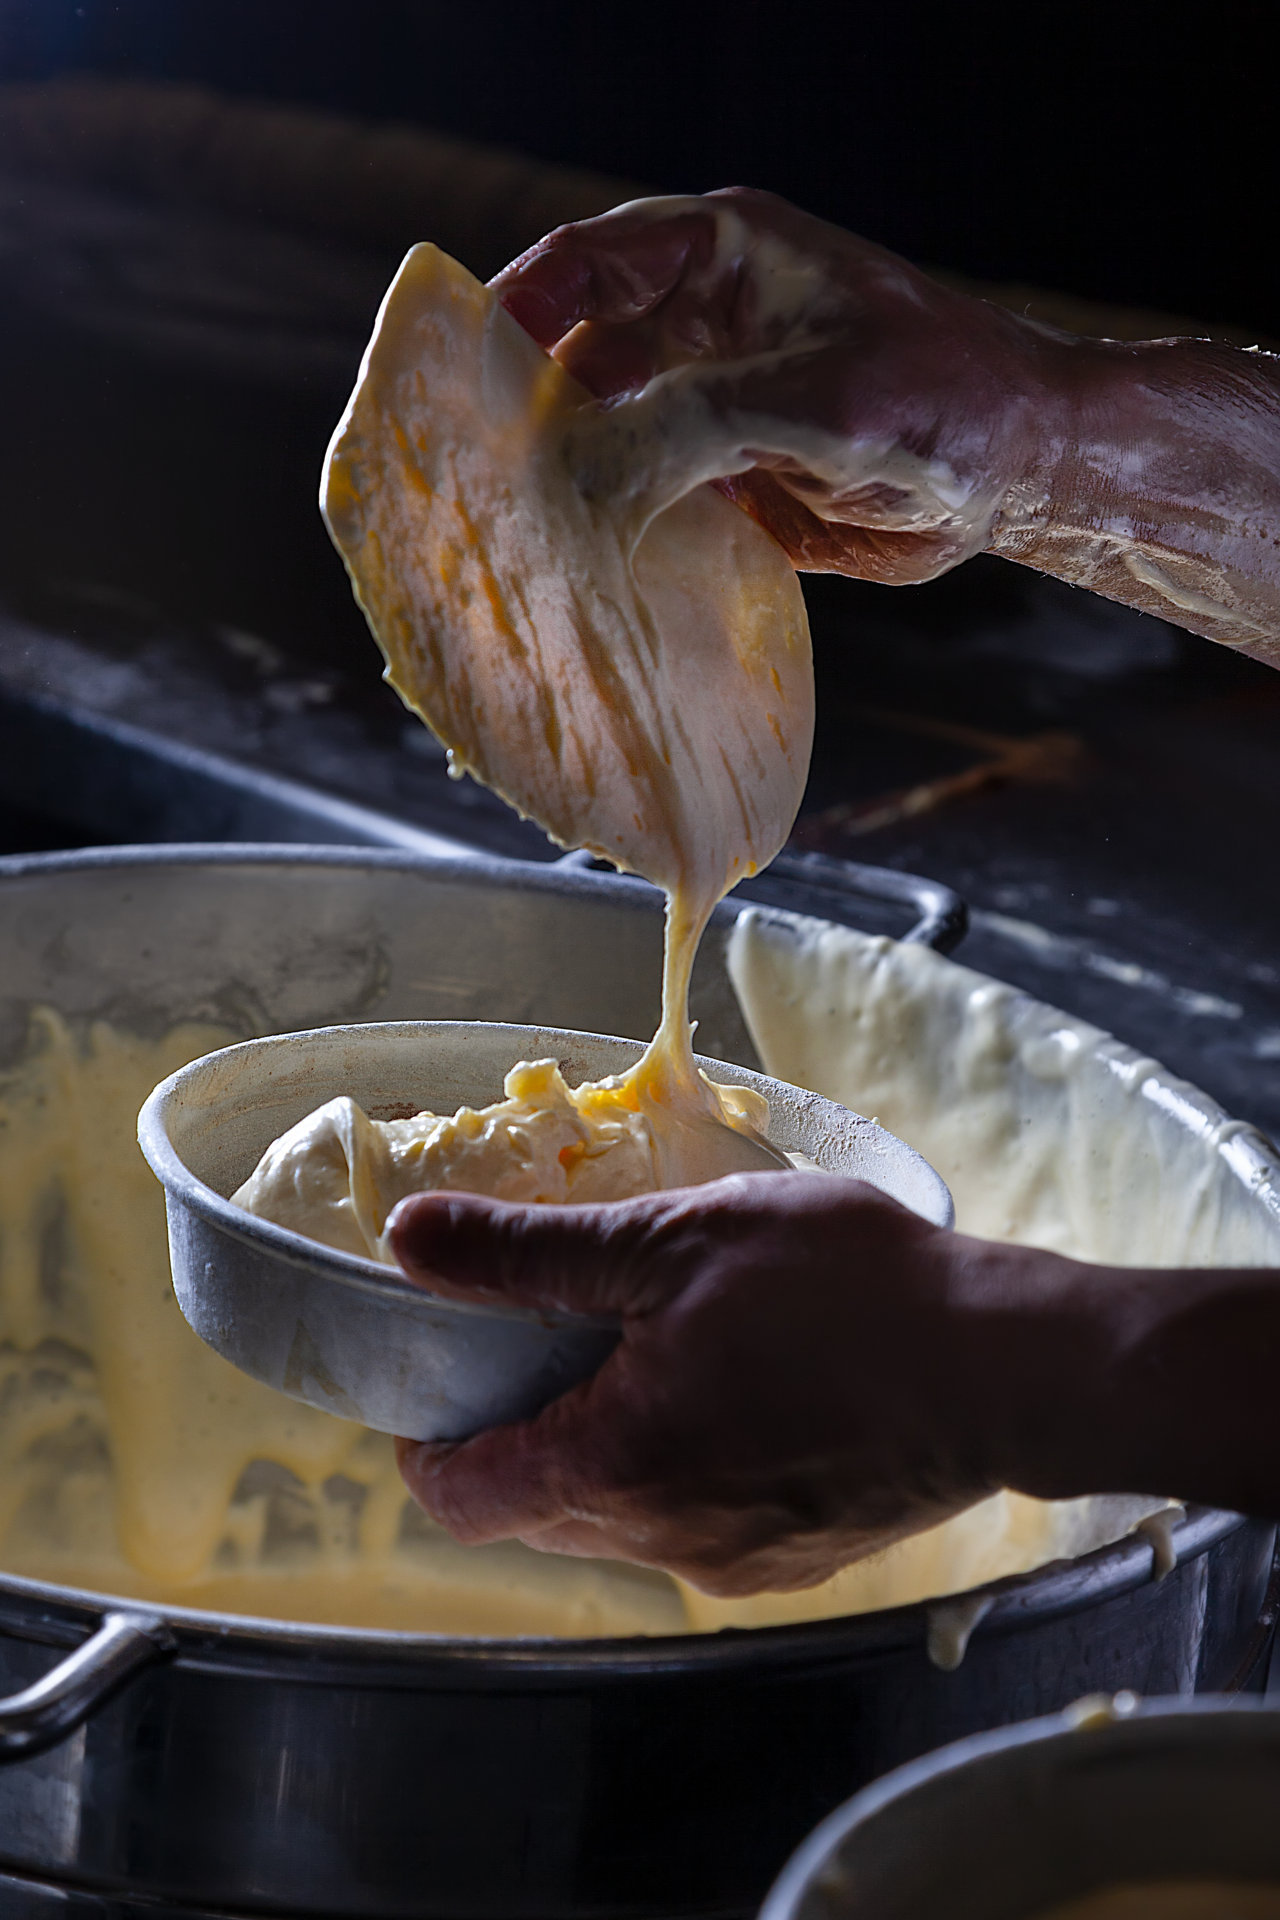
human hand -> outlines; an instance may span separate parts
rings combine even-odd
[[[936,282],[902,259],[764,193],[737,188],[701,196],[644,199],[553,232],[492,282],[514,318],[606,405],[585,411],[567,450],[582,489],[614,503],[633,540],[656,511],[703,481],[715,481],[778,539],[796,566],[900,585],[926,580],[982,550],[1044,571],[1280,665],[1280,357],[1200,340],[1119,341],[1071,336]]]
[[[552,233],[492,282],[513,317],[609,407],[585,418],[570,454],[585,490],[638,506],[640,521],[703,481],[716,480],[779,540],[797,566],[901,584],[927,579],[986,547],[1006,514],[1025,526],[1055,448],[1062,337],[976,298],[946,289],[898,257],[759,191],[732,189],[703,196],[642,200]]]
[[[598,1373],[528,1421],[491,1429],[460,1445],[398,1442],[401,1469],[412,1495],[457,1538],[471,1545],[513,1536],[543,1550],[622,1559],[668,1569],[706,1591],[726,1596],[815,1585],[852,1560],[952,1514],[1002,1484],[1006,1433],[1023,1426],[1016,1350],[1007,1333],[1043,1311],[1061,1260],[979,1242],[931,1226],[862,1182],[799,1173],[754,1175],[603,1206],[521,1207],[451,1192],[406,1199],[391,1220],[391,1244],[409,1277],[448,1297],[621,1316],[622,1341]]]

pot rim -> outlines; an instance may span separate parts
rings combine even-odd
[[[488,853],[482,849],[446,855],[402,847],[336,843],[195,841],[191,842],[128,843],[35,853],[0,855],[0,880],[50,872],[164,867],[300,865],[310,867],[375,868],[429,873],[493,886],[513,882],[583,898],[595,898],[603,888],[649,912],[661,907],[662,891],[638,876],[616,871],[599,871],[562,854],[538,861]],[[749,903],[734,901],[720,902],[712,915],[726,925]]]
[[[615,904],[648,915],[662,912],[662,892],[637,876],[585,866],[574,852],[542,862],[489,854],[483,850],[446,855],[396,847],[278,842],[131,843],[53,852],[0,856],[0,881],[64,872],[215,865],[256,867],[289,865],[419,872],[493,888],[510,884],[587,901],[606,893]],[[1234,1119],[1210,1096],[1103,1029],[1081,1021],[1099,1036],[1116,1070],[1143,1067],[1162,1092],[1166,1090],[1187,1108],[1183,1123],[1203,1134],[1222,1124],[1217,1147],[1239,1182],[1280,1220],[1280,1148],[1251,1123]],[[761,911],[798,919],[825,917],[732,896],[716,904],[708,926],[726,932],[744,911]],[[1020,988],[1009,989],[1028,1000],[1035,998]]]
[[[0,1631],[46,1644],[69,1645],[97,1626],[104,1612],[124,1612],[164,1626],[175,1645],[176,1664],[191,1669],[277,1674],[282,1660],[298,1664],[296,1678],[329,1684],[359,1666],[362,1685],[377,1677],[368,1670],[383,1667],[388,1684],[402,1684],[408,1667],[435,1686],[541,1678],[552,1684],[589,1670],[593,1679],[664,1673],[714,1673],[786,1664],[844,1662],[923,1645],[936,1607],[975,1600],[990,1601],[973,1634],[1005,1634],[1101,1604],[1145,1585],[1154,1577],[1155,1549],[1150,1539],[1131,1533],[1074,1560],[1062,1560],[964,1592],[875,1611],[775,1626],[725,1628],[709,1632],[611,1638],[475,1637],[292,1621],[190,1608],[0,1573]],[[1205,1553],[1249,1521],[1239,1514],[1192,1505],[1171,1532],[1178,1566]]]
[[[573,852],[543,862],[490,854],[483,850],[446,855],[399,847],[281,842],[210,842],[131,843],[52,852],[0,856],[0,881],[67,872],[143,868],[303,866],[376,869],[422,873],[493,888],[511,884],[588,901],[607,893],[615,904],[648,915],[662,912],[662,892],[637,876],[584,865]],[[1141,1066],[1180,1097],[1194,1095],[1185,1123],[1202,1133],[1220,1121],[1226,1125],[1218,1146],[1242,1185],[1252,1190],[1280,1221],[1280,1148],[1250,1122],[1233,1119],[1214,1099],[1149,1057],[1090,1022],[1080,1021],[1106,1043],[1108,1058],[1118,1069]],[[828,918],[833,925],[849,924],[825,915],[774,906],[733,895],[716,904],[708,926],[726,932],[743,912],[754,911],[800,919]],[[1034,995],[1012,986],[1010,991],[1034,1002]]]

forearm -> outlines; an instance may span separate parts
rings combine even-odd
[[[1163,1494],[1280,1518],[1280,1270],[1139,1270],[1103,1268],[1010,1248],[1024,1262],[1020,1296],[1037,1300],[1037,1312],[1021,1315],[996,1278],[995,1314],[1009,1313],[1001,1382],[989,1381],[989,1405],[997,1408],[990,1434],[992,1476],[1021,1491],[1049,1499],[1121,1491]]]
[[[714,195],[640,201],[553,234],[498,278],[502,297],[517,318],[611,409],[586,425],[574,462],[587,488],[655,503],[711,477],[776,536],[798,567],[902,585],[925,581],[983,549],[1040,569],[1280,664],[1280,357],[1190,339],[1131,343],[1071,337],[939,284],[905,261],[760,192],[734,188]]]
[[[1200,341],[1174,340],[1129,344],[1099,340],[1065,344],[1052,363],[1043,440],[1024,482],[1013,489],[994,525],[989,550],[1167,619],[1280,666],[1280,357]]]

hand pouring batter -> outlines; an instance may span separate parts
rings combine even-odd
[[[565,846],[585,846],[662,887],[667,897],[662,1020],[652,1042],[626,1070],[571,1086],[558,1057],[578,1036],[555,1034],[557,1057],[525,1059],[506,1073],[504,1100],[405,1115],[383,1053],[366,1103],[398,1112],[373,1118],[351,1095],[376,1029],[347,1030],[345,1083],[272,1140],[227,1207],[227,1163],[198,1194],[177,1192],[175,1167],[200,1172],[173,1130],[195,1101],[210,1115],[269,1106],[245,1059],[272,1083],[304,1068],[324,1036],[293,1036],[236,1050],[212,1078],[200,1062],[161,1088],[144,1113],[142,1141],[174,1204],[193,1203],[207,1230],[298,1261],[298,1243],[323,1243],[355,1266],[303,1259],[312,1283],[390,1260],[385,1229],[395,1202],[410,1192],[451,1187],[525,1201],[591,1201],[699,1183],[733,1172],[787,1169],[789,1147],[828,1169],[872,1179],[936,1220],[951,1218],[946,1188],[906,1147],[828,1103],[805,1098],[805,1126],[778,1125],[762,1083],[717,1085],[692,1055],[687,991],[697,944],[716,901],[783,846],[803,794],[813,730],[812,666],[804,604],[792,566],[771,537],[704,486],[656,513],[586,498],[573,478],[596,408],[590,397],[512,321],[489,291],[431,245],[412,250],[386,298],[353,396],[327,458],[322,507],[399,693],[445,742],[455,772],[471,771]],[[421,1352],[396,1349],[402,1392],[388,1379],[389,1328],[371,1345],[328,1317],[321,1356],[315,1322],[300,1317],[283,1349],[282,1282],[273,1301],[223,1290],[229,1252],[196,1258],[179,1231],[173,1239],[178,1296],[195,1329],[236,1363],[311,1402],[414,1437],[449,1437],[530,1411],[600,1361],[599,1334],[551,1365],[456,1392]],[[464,1052],[485,1052],[483,1027],[454,1037]],[[253,1235],[236,1208],[273,1224]],[[400,1081],[432,1078],[426,1057]],[[474,1341],[478,1316],[464,1311],[461,1323]],[[348,1286],[332,1297],[355,1312]]]

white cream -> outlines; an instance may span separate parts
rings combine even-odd
[[[1222,585],[1222,570],[1180,555],[1172,561],[1163,554],[1160,564],[1151,559],[1135,546],[1122,552],[1123,564],[1134,580],[1151,589],[1176,610],[1210,622],[1233,623],[1244,627],[1247,635],[1266,635],[1268,630],[1262,621],[1250,619],[1233,598],[1230,603],[1202,592],[1199,588],[1176,579],[1170,569],[1172,564],[1204,581]]]
[[[926,1633],[926,1652],[931,1662],[943,1672],[957,1671],[963,1660],[971,1637],[994,1603],[990,1595],[976,1594],[938,1602],[929,1608]]]
[[[476,1191],[511,1203],[586,1204],[703,1182],[729,1172],[789,1163],[762,1138],[768,1121],[767,1102],[751,1089],[706,1085],[717,1114],[707,1123],[699,1111],[691,1124],[673,1124],[670,1105],[632,1074],[569,1089],[555,1060],[519,1064],[506,1075],[504,1100],[478,1110],[464,1107],[448,1118],[425,1113],[394,1121],[371,1120],[350,1097],[330,1100],[276,1140],[232,1199],[247,1210],[331,1247],[395,1264],[385,1231],[390,1212],[403,1196],[427,1190]]]
[[[798,498],[820,500],[823,521],[865,525],[865,494],[876,489],[878,526],[893,531],[948,536],[948,552],[960,558],[983,549],[1003,497],[999,488],[982,489],[963,480],[947,462],[915,455],[890,438],[845,435],[707,398],[705,369],[695,361],[658,374],[632,397],[576,421],[565,444],[574,476],[587,499],[625,502],[629,525],[640,531],[704,482],[752,469],[762,452],[791,461],[801,473],[787,476],[786,485]],[[752,369],[771,362],[784,364],[792,349],[752,356]]]
[[[1172,1504],[1166,1508],[1145,1518],[1135,1530],[1142,1537],[1150,1541],[1152,1549],[1152,1579],[1158,1582],[1174,1571],[1178,1563],[1175,1529],[1185,1517],[1185,1508],[1178,1504]]]
[[[1274,1162],[1274,1150],[1251,1128],[1227,1117],[1206,1097],[1093,1027],[922,947],[864,935],[817,920],[752,910],[738,918],[726,960],[765,1070],[867,1113],[920,1150],[953,1190],[961,1229],[984,1237],[1041,1246],[1108,1264],[1158,1266],[1280,1264],[1280,1170],[1243,1182],[1233,1164],[1240,1144],[1252,1141]]]

